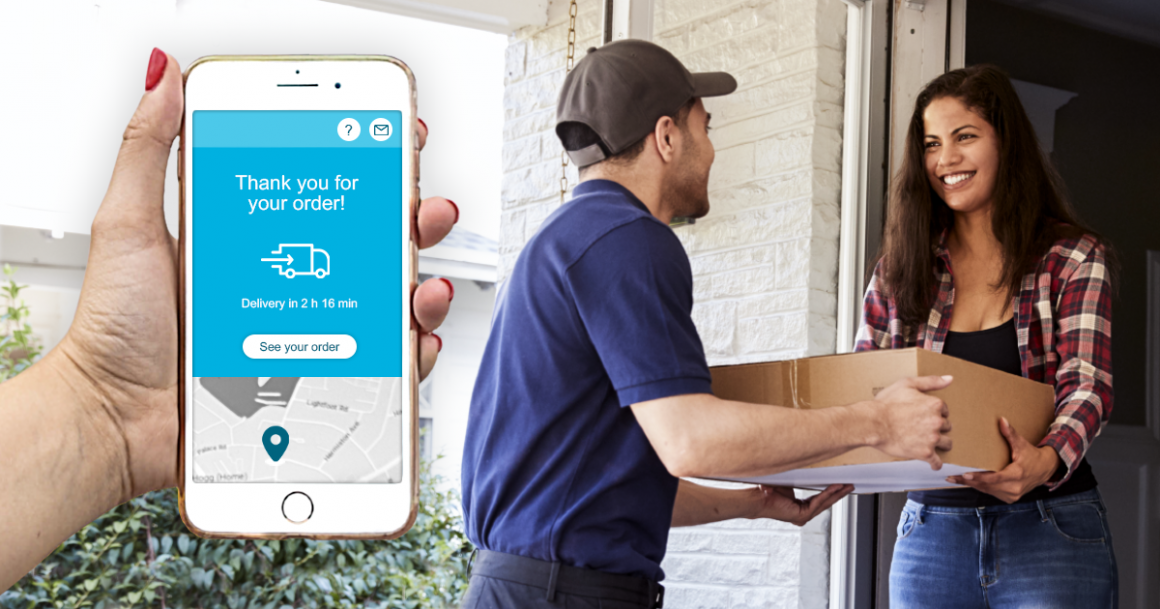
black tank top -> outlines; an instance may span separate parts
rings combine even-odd
[[[976,332],[948,332],[942,353],[1016,375],[1022,376],[1021,362],[1015,323],[1013,319],[1000,326]],[[1003,501],[991,495],[968,488],[910,492],[908,499],[927,505],[953,507],[983,507],[1004,505]],[[1052,493],[1046,485],[1032,489],[1016,503],[1030,502],[1082,492],[1095,488],[1097,483],[1090,466],[1084,458],[1076,468],[1071,478]],[[1061,462],[1060,468],[1066,468]]]

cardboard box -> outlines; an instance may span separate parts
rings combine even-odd
[[[951,374],[955,380],[945,389],[931,393],[947,402],[952,429],[953,448],[939,453],[945,465],[936,472],[924,461],[896,459],[870,447],[856,449],[807,467],[768,476],[724,480],[818,489],[837,483],[854,483],[858,494],[955,487],[945,481],[945,477],[973,471],[999,470],[1010,463],[1010,447],[999,431],[999,418],[1004,415],[1019,433],[1032,444],[1040,442],[1054,418],[1054,391],[1051,386],[923,349],[885,350],[764,363],[711,368],[713,393],[719,398],[774,406],[814,409],[841,406],[872,399],[877,393],[894,382],[908,377]]]

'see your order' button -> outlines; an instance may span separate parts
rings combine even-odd
[[[354,355],[357,350],[357,344],[354,338],[348,335],[298,334],[284,335],[271,335],[258,334],[248,336],[243,343],[243,350],[246,356],[252,359],[347,359]]]

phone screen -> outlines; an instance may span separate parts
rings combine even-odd
[[[192,122],[192,276],[186,287],[192,290],[192,478],[195,483],[399,483],[402,479],[403,287],[401,113],[397,111],[252,111],[194,110]]]

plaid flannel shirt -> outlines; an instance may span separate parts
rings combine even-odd
[[[1050,446],[1056,450],[1067,470],[1056,472],[1047,484],[1052,491],[1069,478],[1109,419],[1113,404],[1111,342],[1111,296],[1104,250],[1092,237],[1057,240],[1033,272],[1024,276],[1014,304],[1014,310],[1023,377],[1054,385],[1056,416],[1040,446]],[[916,330],[904,328],[898,319],[893,300],[879,292],[879,268],[875,269],[864,298],[862,323],[856,339],[855,351],[917,347],[941,353],[953,315],[954,294],[953,275],[944,235],[936,249],[939,289],[928,320]]]

